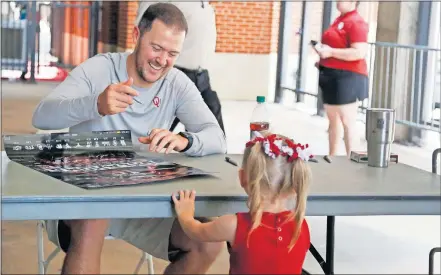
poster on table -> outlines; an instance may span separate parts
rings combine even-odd
[[[5,135],[3,139],[6,153],[10,160],[62,181],[84,189],[95,189],[109,187],[156,183],[168,180],[172,180],[183,177],[209,175],[209,173],[196,168],[186,166],[156,158],[152,158],[139,155],[132,149],[131,132],[127,131],[96,131],[84,133],[58,133],[23,135]]]

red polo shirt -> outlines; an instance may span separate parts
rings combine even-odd
[[[367,42],[368,36],[368,25],[356,10],[354,10],[338,17],[328,29],[323,34],[321,42],[333,48],[349,48],[352,43],[363,42]],[[334,58],[320,59],[320,65],[330,68],[351,71],[365,75],[368,75],[366,60],[364,59],[353,61],[347,61]]]

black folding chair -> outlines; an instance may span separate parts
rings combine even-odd
[[[319,264],[326,275],[327,273],[327,268],[326,263],[322,256],[321,256],[317,250],[313,245],[311,242],[310,245],[309,251],[313,256]],[[302,269],[302,275],[310,275],[311,273],[304,269]]]

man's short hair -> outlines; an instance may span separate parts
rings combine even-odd
[[[188,25],[184,15],[180,9],[174,5],[169,3],[157,3],[149,6],[142,16],[138,24],[138,28],[140,29],[141,36],[146,32],[152,30],[152,25],[155,19],[159,20],[168,26],[173,27],[180,31],[185,31],[186,35],[188,31]]]

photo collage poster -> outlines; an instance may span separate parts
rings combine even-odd
[[[131,132],[127,130],[122,131],[96,131],[84,133],[59,133],[24,135],[5,135],[3,139],[6,153],[10,160],[57,179],[84,189],[94,189],[110,187],[155,183],[184,177],[208,175],[210,174],[196,168],[184,166],[157,158],[142,157],[133,150],[131,136]]]

